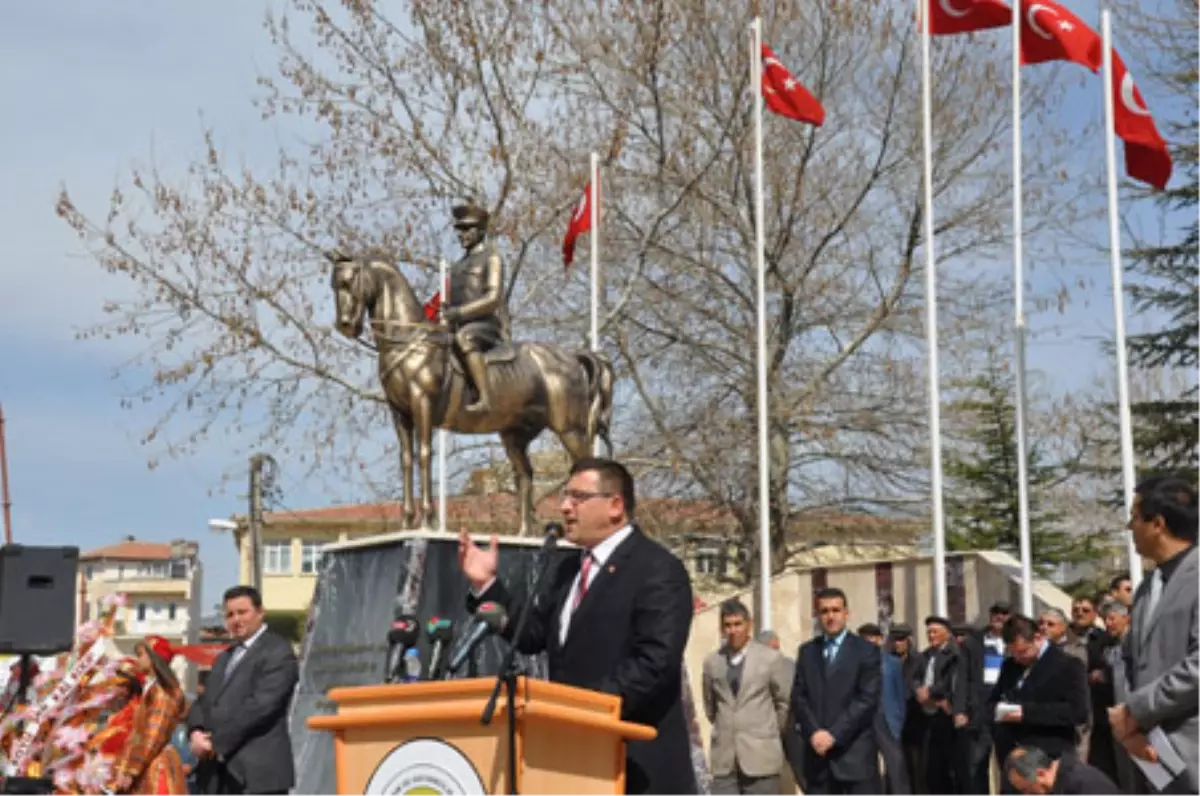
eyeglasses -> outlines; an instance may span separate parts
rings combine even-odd
[[[596,492],[581,490],[565,489],[560,494],[560,499],[565,502],[579,504],[595,498],[602,498],[613,497],[616,493],[608,492]]]

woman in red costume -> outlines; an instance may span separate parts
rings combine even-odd
[[[188,794],[186,778],[179,755],[171,742],[172,734],[187,713],[187,702],[181,687],[168,664],[175,654],[168,640],[158,636],[150,636],[136,645],[136,657],[138,668],[145,681],[141,697],[132,717],[132,731],[114,770],[114,790],[121,793],[142,794]]]

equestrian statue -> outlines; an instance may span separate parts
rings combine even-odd
[[[399,439],[405,528],[418,527],[413,488],[413,451],[420,459],[421,523],[428,527],[435,521],[432,494],[432,434],[434,427],[467,434],[499,433],[515,475],[522,535],[531,533],[533,517],[533,474],[527,448],[546,427],[556,434],[574,462],[592,455],[595,438],[603,439],[610,455],[613,447],[609,438],[614,375],[611,364],[600,354],[586,349],[572,352],[547,344],[510,341],[502,260],[487,235],[489,213],[476,205],[459,205],[452,210],[464,256],[451,267],[449,294],[443,299],[440,322],[428,319],[410,284],[399,268],[381,256],[353,257],[334,252],[331,282],[336,304],[336,329],[353,340],[361,337],[368,320],[378,353],[379,375]]]

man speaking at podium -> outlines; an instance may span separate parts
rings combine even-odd
[[[547,575],[541,597],[535,600],[517,649],[526,654],[547,653],[550,680],[621,696],[621,719],[656,727],[656,740],[627,744],[626,793],[693,794],[697,792],[682,704],[682,663],[694,608],[690,580],[680,560],[633,525],[635,495],[633,478],[623,465],[607,459],[584,459],[574,465],[561,499],[566,539],[582,548],[579,556],[569,556]],[[473,612],[480,602],[491,601],[506,605],[510,617],[518,616],[526,595],[512,596],[497,578],[498,540],[494,536],[486,550],[475,545],[464,530],[460,538],[459,562],[471,588],[467,609]]]

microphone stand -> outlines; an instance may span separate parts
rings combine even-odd
[[[517,669],[515,656],[519,642],[523,634],[533,602],[538,598],[543,580],[556,548],[557,536],[552,530],[546,536],[542,549],[542,560],[536,573],[528,596],[518,617],[510,645],[500,665],[492,692],[481,716],[481,723],[486,726],[490,724],[496,709],[501,687],[506,687],[507,734],[508,738],[508,778],[510,794],[518,794],[516,779],[518,767],[516,747],[517,726],[516,713]]]

